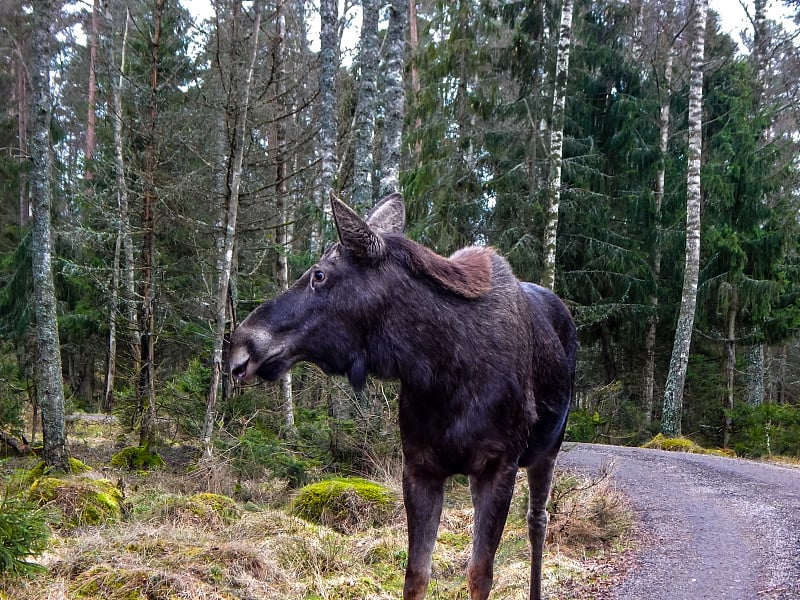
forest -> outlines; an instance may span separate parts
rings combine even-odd
[[[328,199],[333,192],[363,214],[384,195],[400,190],[406,199],[409,236],[446,256],[467,245],[490,245],[507,257],[520,280],[539,282],[559,293],[573,313],[580,335],[578,379],[567,439],[639,445],[660,432],[746,455],[800,454],[800,244],[800,65],[796,19],[773,19],[766,0],[744,3],[747,17],[736,31],[722,31],[719,16],[701,0],[504,1],[307,3],[294,0],[215,0],[203,17],[194,16],[198,4],[171,0],[74,2],[6,0],[0,10],[0,433],[13,448],[44,443],[45,463],[64,466],[69,453],[64,424],[75,413],[109,413],[135,433],[142,448],[188,440],[205,458],[223,454],[245,470],[255,463],[300,484],[317,470],[360,474],[398,452],[393,382],[371,381],[360,394],[309,365],[299,365],[278,384],[233,382],[227,367],[227,343],[233,328],[254,306],[286,289],[335,237]],[[800,19],[798,2],[775,3]]]

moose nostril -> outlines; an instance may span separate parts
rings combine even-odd
[[[249,360],[248,358],[244,358],[242,361],[237,364],[231,364],[231,373],[235,379],[245,379],[247,371],[247,367]]]

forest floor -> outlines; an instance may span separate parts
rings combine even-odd
[[[69,425],[72,455],[94,468],[86,476],[111,480],[124,490],[126,511],[122,519],[101,525],[56,529],[48,551],[36,560],[47,569],[24,580],[0,580],[0,600],[70,600],[96,598],[107,600],[170,600],[187,597],[196,600],[379,600],[400,598],[406,553],[405,519],[401,509],[387,524],[345,534],[292,517],[287,509],[293,495],[284,482],[267,478],[237,479],[224,457],[197,467],[198,448],[176,442],[158,449],[167,467],[147,473],[125,473],[108,466],[112,455],[133,442],[114,422],[87,419]],[[553,493],[552,514],[546,549],[543,583],[547,597],[565,600],[596,600],[608,597],[628,569],[636,539],[633,516],[622,494],[615,490],[602,468],[584,476],[569,468],[559,471]],[[466,481],[457,477],[449,485],[433,562],[433,579],[427,597],[436,600],[466,599],[464,575],[470,548],[472,512]],[[494,599],[527,600],[529,560],[525,512],[527,493],[525,478],[521,475],[495,565]],[[223,515],[186,510],[188,497],[205,491],[234,497],[237,511]],[[0,461],[0,478],[35,466],[33,458]],[[400,493],[398,469],[381,477],[381,483]]]
[[[800,596],[800,470],[796,465],[764,463],[734,458],[586,444],[566,444],[559,458],[559,465],[589,475],[600,472],[609,473],[614,486],[628,497],[637,517],[641,539],[638,549],[625,556],[626,575],[619,584],[605,590],[606,597],[616,600],[797,600]]]

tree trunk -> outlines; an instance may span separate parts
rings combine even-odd
[[[393,0],[390,6],[390,17],[385,45],[386,49],[384,75],[384,110],[385,114],[382,141],[379,197],[383,197],[391,193],[399,191],[399,176],[401,164],[401,146],[405,109],[405,92],[404,77],[406,34],[408,18],[408,0]]]
[[[747,349],[746,357],[747,371],[747,403],[753,406],[760,406],[765,402],[766,392],[766,373],[764,351],[764,344],[754,344]]]
[[[660,141],[659,146],[661,161],[656,179],[656,187],[654,197],[654,208],[655,238],[652,265],[655,288],[650,298],[651,314],[648,318],[648,323],[645,341],[644,424],[648,429],[651,424],[655,406],[655,351],[658,320],[658,294],[657,290],[661,272],[662,216],[662,209],[665,191],[665,180],[670,124],[670,106],[674,53],[674,41],[668,50],[664,70],[664,84],[660,90],[660,102],[659,121]]]
[[[728,311],[726,349],[726,404],[725,408],[729,411],[733,410],[735,402],[736,346],[736,322],[738,314],[738,301],[736,287],[732,286],[731,292],[733,296],[730,300]],[[727,411],[724,418],[723,447],[725,448],[729,447],[733,424],[732,417]]]
[[[701,211],[701,185],[700,176],[702,152],[703,78],[707,0],[698,0],[695,6],[695,31],[692,46],[689,98],[686,241],[684,277],[682,297],[667,380],[665,386],[661,429],[663,434],[669,437],[680,436],[683,395],[696,307],[699,270]]]
[[[564,0],[562,8],[560,27],[550,130],[549,169],[547,196],[545,211],[546,217],[543,250],[544,255],[543,262],[542,285],[553,290],[555,286],[556,243],[559,215],[563,142],[566,94],[572,33],[573,0]]]
[[[276,241],[278,248],[276,270],[278,287],[282,292],[289,289],[289,267],[288,258],[291,242],[291,233],[289,209],[288,171],[286,120],[291,112],[285,102],[286,74],[285,56],[286,30],[285,0],[279,0],[276,4],[276,50],[275,54],[276,92],[280,114],[276,122],[276,156],[277,208],[279,223],[276,232]],[[281,377],[281,389],[283,402],[284,422],[287,436],[293,438],[295,434],[294,408],[291,370]]]
[[[321,32],[320,30],[319,121],[320,125],[318,142],[321,159],[320,185],[316,203],[322,218],[316,222],[312,230],[310,250],[313,255],[319,251],[324,233],[332,223],[329,198],[334,189],[334,183],[337,167],[337,135],[336,116],[337,112],[336,91],[336,75],[338,68],[339,47],[338,30],[338,2],[334,0],[320,0]]]
[[[359,64],[359,92],[355,118],[352,206],[362,209],[372,206],[373,195],[372,184],[374,123],[376,108],[378,53],[378,27],[379,5],[377,0],[362,0],[363,20],[360,41]]]
[[[91,22],[89,37],[89,62],[87,110],[87,124],[85,138],[84,176],[87,183],[87,191],[91,194],[91,183],[93,179],[92,162],[94,158],[96,143],[96,101],[97,83],[96,74],[97,70],[98,36],[98,0],[94,0],[92,5]]]
[[[140,353],[141,359],[139,375],[139,389],[141,408],[140,445],[146,448],[155,443],[155,408],[154,343],[155,329],[154,296],[155,223],[154,214],[157,192],[155,181],[155,173],[157,161],[158,109],[160,45],[163,12],[165,0],[154,0],[153,30],[150,40],[151,78],[150,85],[150,106],[146,132],[145,167],[143,175],[142,250],[142,278],[140,284],[140,299],[139,321],[141,338]]]
[[[31,77],[33,97],[33,110],[29,141],[31,166],[30,179],[33,220],[31,243],[33,290],[32,304],[36,322],[37,353],[35,375],[38,402],[41,408],[44,446],[43,459],[46,465],[65,472],[69,470],[65,428],[65,407],[54,279],[52,267],[51,194],[52,160],[50,137],[51,110],[50,69],[53,54],[51,36],[54,29],[56,14],[55,2],[48,0],[36,0],[33,4],[33,17]]]
[[[120,285],[124,285],[125,292],[123,298],[126,319],[125,328],[126,333],[125,338],[129,342],[135,366],[134,372],[139,373],[138,363],[140,355],[138,332],[138,322],[135,297],[135,273],[133,244],[131,238],[128,196],[123,149],[122,124],[122,88],[124,81],[125,62],[129,16],[126,10],[120,54],[120,62],[118,71],[112,70],[110,79],[112,91],[113,113],[114,172],[117,201],[117,230],[112,278],[112,296],[110,300],[108,359],[105,392],[103,402],[103,411],[109,411],[113,408],[116,373],[117,329],[117,312],[119,308]]]
[[[17,58],[15,63],[17,86],[18,125],[19,155],[20,164],[28,161],[28,117],[29,113],[28,94],[28,74],[21,50],[18,46],[16,50]],[[19,224],[22,228],[27,224],[30,218],[30,202],[28,184],[28,175],[25,168],[20,168],[19,173]]]
[[[231,152],[227,160],[227,170],[225,196],[217,218],[216,233],[216,267],[217,275],[214,306],[214,334],[211,377],[208,393],[203,432],[204,455],[209,458],[212,453],[212,439],[221,378],[223,374],[223,359],[230,292],[230,287],[244,152],[247,129],[247,120],[252,80],[258,48],[262,8],[259,2],[254,6],[255,18],[252,27],[253,46],[245,72],[236,72],[240,62],[235,54],[237,27],[241,6],[239,2],[232,17],[231,54],[230,67],[233,71],[230,76],[231,84],[227,100],[226,114],[231,116],[228,125]],[[224,61],[217,60],[218,65]]]

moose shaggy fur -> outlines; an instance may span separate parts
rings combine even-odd
[[[563,436],[573,387],[577,346],[575,327],[566,306],[550,290],[517,280],[506,260],[487,247],[469,247],[446,259],[404,236],[405,208],[399,193],[384,198],[364,220],[338,199],[332,198],[332,208],[340,240],[284,294],[257,307],[236,329],[231,339],[230,366],[234,377],[276,380],[298,361],[310,361],[328,373],[346,375],[353,387],[362,388],[368,375],[400,381],[399,424],[404,457],[403,490],[408,526],[408,559],[404,588],[404,600],[422,600],[431,577],[431,559],[442,509],[445,480],[453,474],[468,474],[474,508],[473,547],[466,576],[471,600],[486,600],[492,586],[494,558],[506,520],[518,468],[526,468],[530,488],[528,517],[531,557],[530,599],[541,598],[541,564],[547,517],[545,510],[555,461]]]

